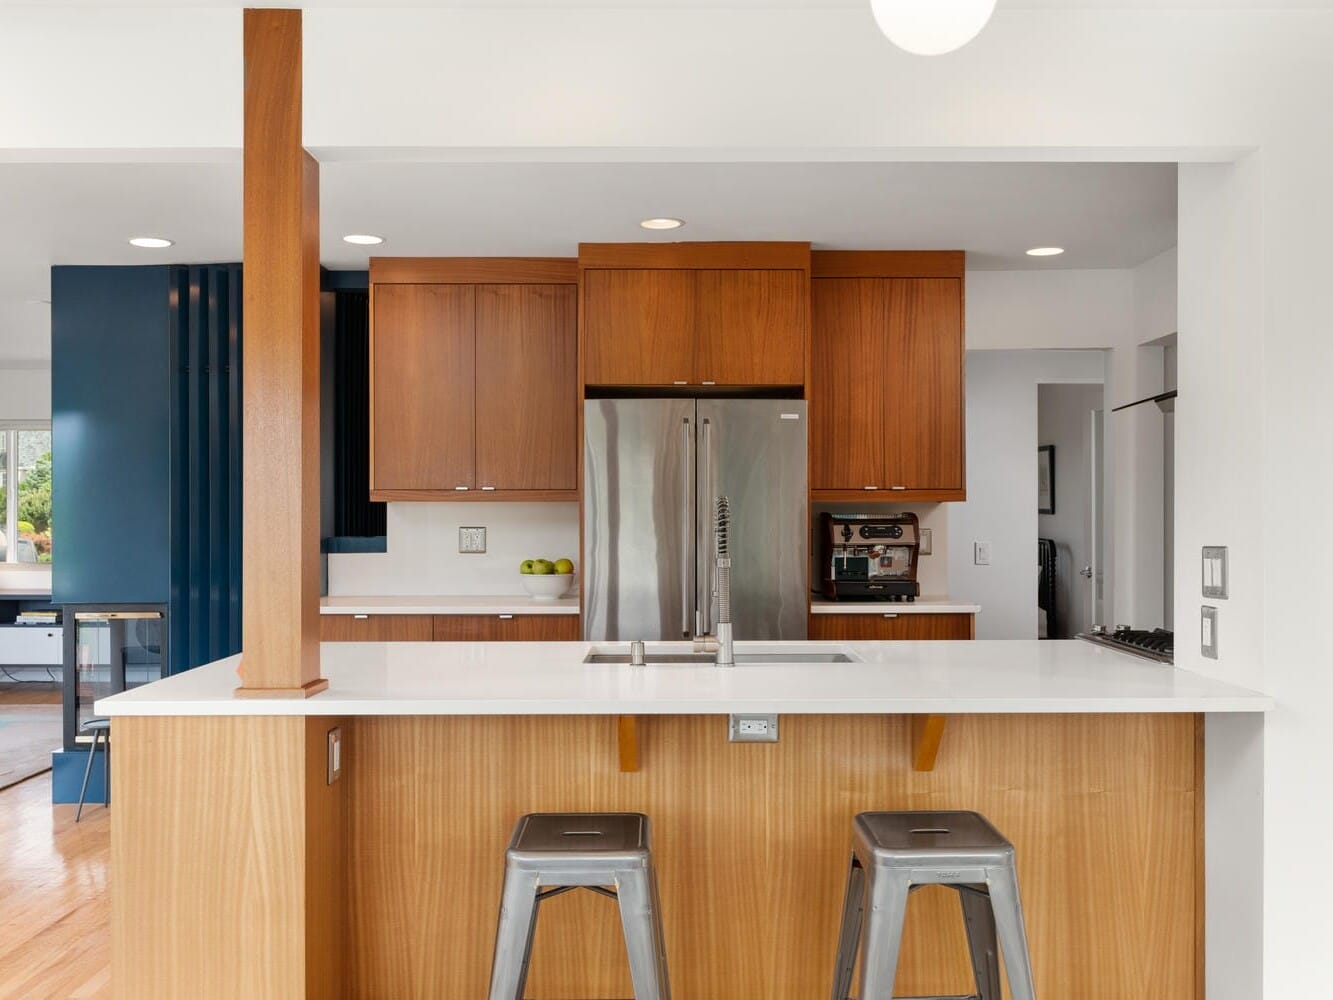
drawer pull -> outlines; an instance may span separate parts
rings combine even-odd
[[[367,614],[356,614],[352,617],[356,620],[368,620],[370,616]]]
[[[900,491],[905,491],[909,487],[899,485],[895,485],[890,487],[891,490]]]
[[[864,490],[869,491],[875,491],[879,489],[879,487],[874,485],[868,485],[863,487]]]
[[[488,486],[482,486],[481,489],[483,491],[492,491],[496,490],[496,487],[492,485]]]
[[[501,620],[510,620],[514,618],[514,614],[499,614],[498,617]]]
[[[713,386],[717,384],[715,381],[705,380],[700,384],[707,386]]]
[[[900,616],[896,613],[885,613],[881,616],[886,619],[895,619]]]

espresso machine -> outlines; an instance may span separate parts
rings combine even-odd
[[[830,600],[857,600],[914,601],[919,594],[917,571],[920,541],[919,520],[914,512],[886,515],[852,514],[835,514],[824,512],[820,514],[819,545],[822,594]]]

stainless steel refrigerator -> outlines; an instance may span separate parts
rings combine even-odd
[[[671,399],[598,399],[585,402],[583,566],[584,634],[587,640],[677,640],[711,632],[715,623],[713,506],[716,496],[730,497],[732,517],[730,536],[732,612],[736,640],[806,639],[809,584],[806,403],[800,400],[675,398]]]

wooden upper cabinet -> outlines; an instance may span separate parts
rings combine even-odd
[[[886,376],[886,338],[882,335],[887,318],[887,296],[883,281],[844,278],[812,280],[811,305],[812,314],[811,379],[808,394],[809,419],[810,485],[812,490],[862,490],[884,486],[884,428],[883,383]]]
[[[372,490],[452,490],[457,486],[474,485],[474,287],[467,285],[394,284],[376,287],[373,298],[374,316],[372,408]]]
[[[576,490],[578,393],[577,374],[577,290],[575,285],[476,285],[476,486],[482,490]]]
[[[598,269],[583,272],[585,381],[595,385],[669,385],[694,381],[695,355],[695,277],[692,271],[668,269]]]
[[[808,320],[808,274],[801,270],[701,270],[697,272],[697,321],[696,380],[704,384],[731,385],[778,385],[799,386],[805,383],[805,349]]]

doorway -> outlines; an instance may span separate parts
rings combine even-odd
[[[1041,560],[1039,634],[1046,638],[1067,639],[1089,630],[1093,624],[1103,622],[1105,597],[1104,574],[1104,389],[1102,384],[1074,383],[1054,383],[1038,385],[1038,435],[1039,477],[1050,477],[1044,482],[1038,517],[1038,536],[1045,555]]]

